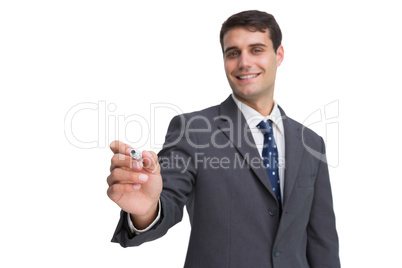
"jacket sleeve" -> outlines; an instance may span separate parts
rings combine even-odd
[[[317,174],[314,192],[314,196],[309,221],[307,228],[307,258],[311,268],[338,268],[340,267],[338,238],[336,228],[331,189],[329,177],[328,167],[325,154],[325,144],[321,138],[321,145],[322,151]]]
[[[185,115],[180,115],[173,118],[170,123],[163,148],[158,154],[163,184],[163,189],[160,197],[161,207],[161,216],[159,222],[154,225],[151,229],[143,233],[137,235],[132,233],[128,227],[127,216],[127,212],[121,211],[120,218],[111,242],[119,243],[122,247],[137,246],[143,243],[154,240],[166,234],[169,228],[182,220],[183,212],[183,208],[191,197],[196,174],[193,155],[196,149],[192,145],[195,140],[191,132],[186,132],[186,120]]]

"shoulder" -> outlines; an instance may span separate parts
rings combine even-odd
[[[194,134],[195,130],[199,130],[201,129],[200,133],[204,133],[212,131],[214,123],[219,114],[219,104],[202,110],[186,113],[180,114],[173,117],[170,122],[166,136],[167,140],[173,139],[177,139],[177,137],[187,137]]]
[[[285,138],[290,137],[295,135],[299,137],[304,146],[320,152],[324,153],[325,149],[325,145],[322,137],[310,128],[295,120],[285,114],[281,108],[281,110],[283,121],[285,132]]]
[[[221,105],[216,105],[198,111],[188,112],[190,113],[185,113],[175,116],[175,118],[180,117],[178,118],[182,117],[188,120],[189,119],[202,117],[211,118],[216,117],[219,113],[219,106]]]
[[[170,123],[170,125],[174,125],[176,129],[178,126],[183,127],[187,127],[191,124],[192,125],[209,125],[216,119],[219,114],[220,109],[220,105],[216,105],[197,111],[195,111],[187,113],[180,114],[173,117]]]
[[[237,106],[233,100],[230,94],[228,98],[221,103],[201,110],[188,113],[184,113],[176,116],[171,121],[179,121],[184,122],[189,120],[193,122],[198,122],[202,123],[203,121],[207,121],[211,123],[218,118],[229,118],[238,116],[238,110]]]

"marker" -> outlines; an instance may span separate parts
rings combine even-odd
[[[133,159],[143,161],[142,156],[142,151],[133,149],[130,152],[130,154]]]

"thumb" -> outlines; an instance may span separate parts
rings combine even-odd
[[[160,168],[158,160],[158,156],[153,152],[151,151],[144,151],[142,152],[143,164],[143,168],[147,171],[151,173],[156,174],[160,173]]]

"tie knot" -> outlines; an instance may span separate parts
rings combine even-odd
[[[271,120],[267,120],[267,122],[263,121],[262,121],[257,125],[257,129],[258,128],[264,133],[272,133],[272,122]]]

